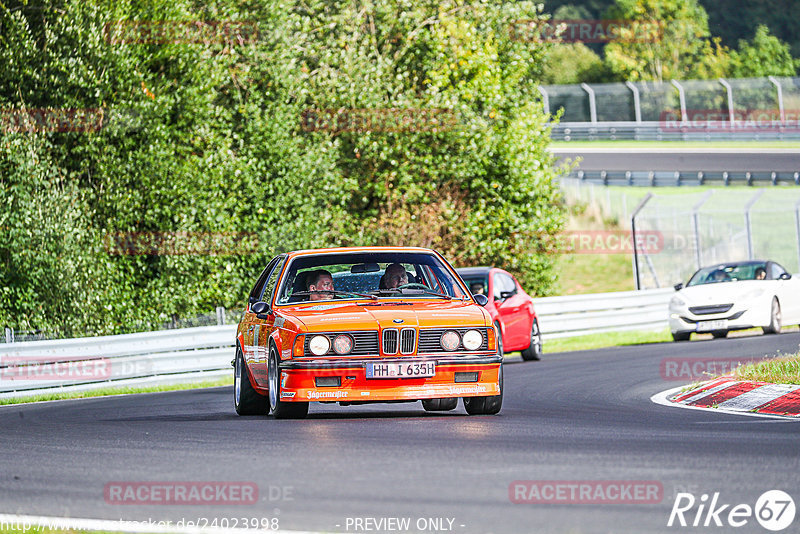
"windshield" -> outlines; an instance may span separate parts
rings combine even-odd
[[[437,256],[427,253],[370,252],[366,253],[340,253],[299,256],[289,264],[282,280],[275,303],[279,305],[301,302],[367,298],[373,300],[393,298],[414,299],[468,299],[466,291],[444,263]]]
[[[763,262],[745,262],[743,263],[734,263],[717,265],[701,269],[694,274],[686,286],[691,286],[715,283],[748,280],[765,280],[767,276],[766,264]]]
[[[469,288],[472,294],[487,294],[488,282],[488,275],[462,275],[462,278]]]

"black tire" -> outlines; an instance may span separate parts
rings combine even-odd
[[[268,399],[271,415],[277,419],[301,419],[307,417],[309,406],[309,402],[285,402],[280,400],[280,369],[277,350],[274,345],[270,345],[268,364],[268,378],[269,390]]]
[[[497,352],[501,359],[504,355],[504,349],[502,337],[502,331],[499,322],[495,321],[494,325],[496,333],[497,347]]]
[[[542,346],[541,333],[539,327],[537,318],[533,318],[530,337],[530,344],[528,348],[522,351],[521,350],[522,359],[526,361],[539,361],[542,353]]]
[[[672,333],[672,337],[675,342],[687,341],[690,339],[691,333],[692,332],[679,332],[675,333]]]
[[[771,306],[770,323],[769,327],[762,327],[765,334],[780,334],[782,329],[781,316],[781,311],[779,302],[776,297],[773,297]]]
[[[469,415],[493,415],[499,413],[502,407],[503,393],[503,367],[501,364],[499,378],[500,394],[495,396],[473,397],[464,397],[463,400],[465,409]]]
[[[728,331],[726,330],[717,330],[711,332],[712,336],[717,339],[727,337]]]
[[[255,390],[250,382],[249,371],[245,364],[241,348],[237,345],[236,354],[234,362],[234,406],[238,415],[266,415],[268,406],[268,398]]]
[[[449,411],[455,409],[458,403],[458,397],[454,397],[452,398],[446,398],[426,399],[422,400],[423,408],[427,411]]]

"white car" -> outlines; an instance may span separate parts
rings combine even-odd
[[[800,277],[794,277],[778,264],[772,261],[744,261],[719,264],[699,269],[684,287],[682,283],[675,286],[677,292],[672,298],[669,305],[669,324],[674,341],[687,341],[693,332],[710,333],[715,337],[725,337],[729,331],[760,327],[767,333],[780,333],[783,325],[800,323]]]

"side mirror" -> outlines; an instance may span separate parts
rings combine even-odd
[[[788,273],[785,272],[781,274],[779,278],[781,280],[790,280],[792,277],[792,275]]]
[[[475,302],[482,307],[487,305],[489,301],[488,297],[484,294],[473,294],[472,296]]]
[[[682,282],[677,284],[674,287],[675,291],[679,291],[684,287]]]
[[[260,301],[253,304],[252,303],[251,310],[252,312],[258,315],[260,315],[266,312],[269,308],[268,304],[262,301]]]

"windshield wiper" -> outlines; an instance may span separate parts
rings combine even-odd
[[[376,296],[371,294],[367,294],[349,291],[331,290],[319,290],[315,291],[303,291],[295,292],[290,296],[304,296],[314,294],[329,294],[335,296],[340,296],[344,295],[349,296],[356,296],[362,298],[366,298],[372,300],[376,300],[379,298]]]
[[[428,295],[440,297],[448,300],[452,300],[451,296],[427,289],[417,288],[389,288],[385,289],[376,290],[379,295],[392,296],[397,293],[401,295]]]

